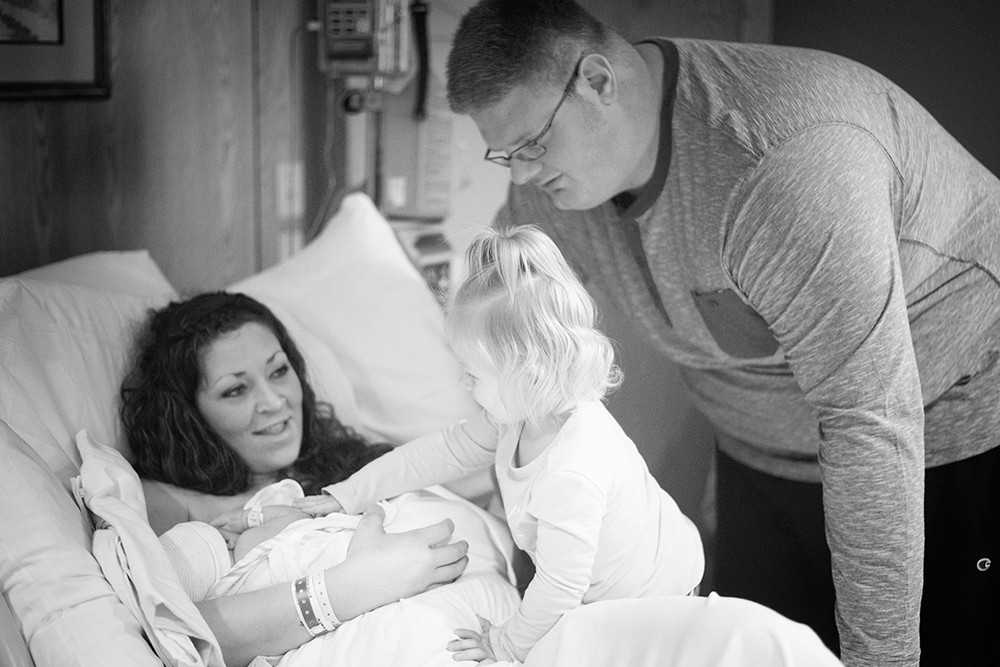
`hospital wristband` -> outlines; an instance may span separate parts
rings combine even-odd
[[[313,605],[309,591],[309,577],[304,577],[294,581],[291,587],[293,599],[298,615],[301,624],[309,634],[315,637],[323,634],[328,631],[317,617],[314,611]]]
[[[325,571],[321,570],[309,576],[310,600],[313,607],[314,615],[319,619],[326,631],[334,631],[341,623],[334,611],[330,602],[325,581]]]
[[[247,529],[258,527],[264,524],[263,508],[258,504],[252,506],[246,510],[245,519]]]

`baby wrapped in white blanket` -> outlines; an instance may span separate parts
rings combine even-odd
[[[279,658],[254,664],[299,665],[321,665],[452,666],[457,664],[446,649],[457,627],[478,627],[477,614],[500,623],[516,610],[519,601],[509,560],[514,547],[504,524],[495,517],[440,487],[433,487],[380,503],[386,514],[384,525],[387,532],[401,532],[450,518],[455,524],[454,538],[469,542],[469,563],[463,575],[454,582],[377,609],[343,623],[336,631],[316,638]],[[191,597],[209,599],[258,589],[279,583],[286,583],[343,561],[360,517],[337,514],[297,521],[254,547],[231,567],[224,540],[215,528],[199,522],[182,523],[160,537]],[[302,494],[296,483],[288,480],[266,488],[246,504],[286,504]]]

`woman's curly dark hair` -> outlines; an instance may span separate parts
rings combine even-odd
[[[298,458],[286,469],[278,472],[277,478],[289,477],[299,482],[308,495],[317,494],[323,486],[343,480],[371,460],[392,449],[388,444],[372,444],[336,418],[332,405],[318,401],[308,381],[304,360],[284,326],[264,304],[240,293],[210,292],[172,303],[152,313],[137,339],[137,348],[132,367],[121,386],[121,417],[138,475],[211,495],[234,495],[251,489],[252,473],[246,463],[207,424],[196,405],[196,395],[201,379],[200,353],[220,336],[249,323],[258,323],[268,328],[275,336],[302,384],[302,444]]]

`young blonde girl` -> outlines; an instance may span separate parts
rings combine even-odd
[[[635,446],[606,409],[601,399],[621,381],[609,340],[596,328],[594,303],[551,240],[535,227],[483,231],[468,248],[469,277],[460,287],[446,317],[446,333],[466,372],[467,385],[483,410],[479,417],[409,442],[369,464],[344,481],[324,488],[324,495],[305,498],[298,506],[312,513],[363,511],[374,501],[433,484],[446,483],[493,464],[508,523],[516,544],[531,557],[536,569],[517,612],[508,619],[482,619],[478,630],[456,629],[457,639],[447,646],[458,660],[523,660],[534,644],[569,610],[595,600],[689,594],[699,583],[705,564],[698,530],[653,478]]]

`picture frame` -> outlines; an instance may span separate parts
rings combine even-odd
[[[0,0],[0,99],[104,98],[110,95],[104,9],[104,0]]]

